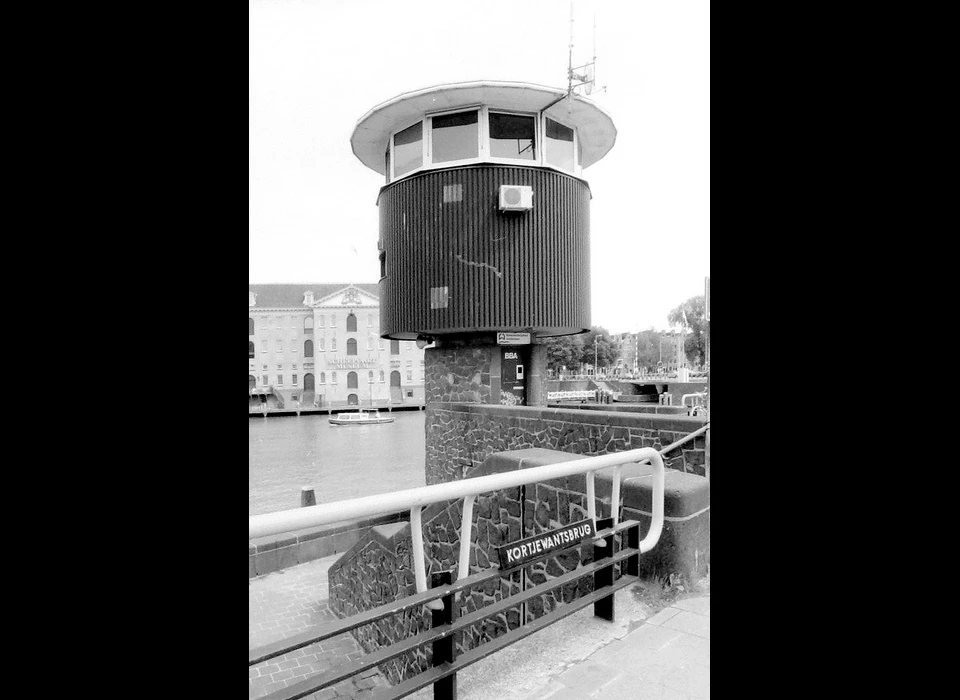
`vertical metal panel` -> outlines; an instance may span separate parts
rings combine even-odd
[[[425,172],[384,187],[379,198],[381,235],[387,258],[387,275],[381,282],[381,333],[399,337],[485,330],[556,330],[575,333],[590,326],[589,285],[589,188],[584,181],[547,169],[521,166],[481,165]],[[535,191],[533,209],[523,212],[501,212],[497,203],[501,184],[528,185]],[[447,309],[430,309],[430,289],[445,286],[450,289]],[[444,186],[462,185],[462,201],[443,202]]]

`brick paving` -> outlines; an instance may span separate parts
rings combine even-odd
[[[328,557],[249,580],[249,648],[254,648],[304,631],[337,618],[327,605],[328,591],[327,571],[340,555]],[[249,668],[249,700],[260,698],[348,660],[356,660],[364,653],[353,637],[347,633],[292,652]],[[380,672],[375,668],[309,696],[315,700],[330,700],[334,698],[352,698],[368,700],[376,689],[389,686]]]

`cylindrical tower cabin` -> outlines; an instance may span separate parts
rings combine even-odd
[[[560,89],[515,82],[481,81],[437,86],[402,94],[372,109],[360,119],[350,140],[354,153],[366,165],[387,178],[379,193],[381,337],[401,340],[438,341],[426,354],[427,400],[541,405],[545,357],[535,350],[539,338],[584,332],[590,329],[589,260],[589,187],[581,171],[603,157],[614,144],[616,133],[612,120],[600,107]],[[431,375],[447,377],[431,391]]]

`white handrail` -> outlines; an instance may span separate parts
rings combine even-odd
[[[701,397],[706,396],[706,392],[699,392],[693,393],[685,394],[681,396],[681,405],[685,406],[685,402],[688,397]]]
[[[586,474],[588,497],[588,516],[596,520],[594,492],[594,472],[615,466],[613,494],[617,501],[610,504],[615,524],[619,521],[620,465],[649,460],[653,467],[653,498],[651,527],[638,547],[641,553],[649,551],[655,546],[662,532],[664,508],[664,464],[661,455],[653,448],[647,447],[620,452],[450,482],[423,487],[253,516],[249,516],[249,539],[257,538],[345,521],[410,510],[415,575],[418,593],[427,591],[420,512],[425,505],[465,498],[461,530],[458,580],[469,576],[469,553],[473,498],[479,494],[580,474]]]

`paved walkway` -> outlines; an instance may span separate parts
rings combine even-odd
[[[340,555],[338,554],[259,577],[249,581],[249,649],[302,632],[311,627],[337,619],[327,605],[328,591],[327,571]],[[300,681],[307,676],[325,671],[348,660],[355,660],[364,653],[351,634],[343,634],[320,643],[300,649],[249,668],[249,700],[263,696]],[[328,700],[334,698],[356,698],[360,700],[371,698],[374,689],[388,686],[387,681],[375,668],[308,697],[317,700]]]
[[[705,593],[695,593],[653,614],[631,585],[616,594],[616,621],[608,622],[594,617],[589,606],[458,673],[458,696],[463,700],[664,700],[708,700],[710,659],[710,603],[708,579]],[[249,638],[250,649],[335,618],[327,606],[327,570],[339,554],[249,581]],[[255,699],[364,653],[351,635],[346,634],[250,668],[250,700]],[[376,669],[307,697],[319,700],[342,698],[373,700],[377,690],[388,686],[386,681]],[[408,697],[418,700],[432,699],[432,688],[426,688]]]
[[[641,626],[586,657],[552,679],[543,693],[531,696],[531,700],[579,700],[583,698],[599,698],[605,700],[707,700],[710,695],[710,597],[699,597],[680,601],[651,617]]]

